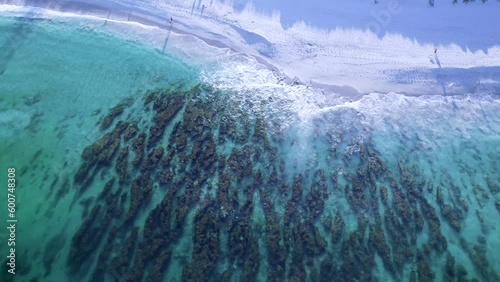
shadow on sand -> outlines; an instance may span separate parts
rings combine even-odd
[[[170,28],[169,29],[162,48],[162,53],[164,53],[166,48],[166,46],[168,42],[171,32],[173,23],[171,21],[170,26]]]
[[[444,96],[448,95],[472,93],[489,93],[497,95],[500,95],[500,66],[499,66],[464,68],[452,68],[442,67],[440,62],[438,62],[439,68],[422,70],[398,71],[393,77],[393,82],[400,84],[411,84],[415,81],[434,81],[441,86]]]

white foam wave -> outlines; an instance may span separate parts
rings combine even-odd
[[[443,128],[442,123],[449,123],[447,127],[463,134],[466,138],[470,137],[468,132],[473,128],[479,128],[486,132],[497,132],[498,128],[491,129],[491,125],[478,123],[487,116],[495,122],[500,119],[492,113],[485,114],[480,102],[487,100],[497,106],[499,101],[489,96],[456,96],[452,97],[430,96],[410,97],[394,93],[384,94],[370,94],[353,103],[346,103],[347,98],[324,90],[301,84],[295,84],[289,81],[285,83],[282,76],[260,63],[253,57],[224,48],[214,47],[193,35],[179,34],[169,30],[120,19],[104,19],[93,15],[64,13],[40,8],[35,9],[4,5],[0,7],[1,13],[24,17],[29,10],[31,17],[49,18],[64,22],[78,20],[83,28],[91,28],[97,31],[114,33],[133,41],[138,41],[177,57],[199,71],[202,81],[218,89],[234,91],[236,100],[252,102],[250,110],[268,115],[273,115],[285,111],[294,114],[302,122],[311,120],[328,111],[338,111],[347,108],[355,109],[362,114],[365,125],[380,131],[388,130],[388,123],[392,127],[398,127],[402,132],[410,124],[416,128],[432,130]]]

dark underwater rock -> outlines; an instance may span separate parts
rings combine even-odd
[[[430,281],[428,282],[434,281],[435,277],[435,273],[431,270],[429,263],[428,257],[424,253],[422,250],[418,250],[417,253],[417,267],[418,281],[421,282],[425,282]]]
[[[151,197],[152,193],[153,186],[153,182],[148,174],[143,174],[135,179],[132,183],[131,186],[130,206],[127,213],[125,217],[125,221],[128,222],[132,221],[137,215],[141,207],[149,201]]]
[[[402,224],[401,224],[395,211],[390,209],[386,209],[384,216],[384,223],[389,235],[391,241],[391,245],[396,246],[393,250],[393,263],[397,269],[401,269],[407,261],[408,262],[414,255],[407,239],[407,232]]]
[[[99,207],[95,214],[83,215],[86,219],[72,240],[68,270],[77,276],[96,264],[86,262],[94,259],[99,249],[98,264],[89,278],[95,281],[111,280],[126,281],[162,281],[169,265],[175,258],[183,281],[257,281],[259,267],[265,266],[269,271],[263,275],[267,281],[375,281],[380,277],[374,261],[380,261],[396,282],[408,277],[411,282],[436,280],[430,266],[442,267],[444,281],[465,281],[466,277],[455,266],[454,258],[447,252],[447,239],[442,235],[440,219],[459,232],[470,201],[451,180],[446,180],[434,192],[432,182],[424,178],[415,165],[400,160],[393,176],[384,160],[385,156],[371,147],[373,140],[356,141],[356,130],[342,133],[340,137],[324,136],[321,128],[314,128],[313,143],[307,145],[318,153],[297,161],[295,167],[277,146],[289,146],[296,134],[271,118],[248,111],[254,101],[247,97],[244,105],[237,104],[241,97],[232,93],[219,93],[212,89],[196,87],[190,91],[157,90],[149,92],[144,101],[144,111],[152,111],[152,122],[139,117],[129,123],[119,122],[122,115],[109,122],[118,126],[83,151],[81,165],[74,178],[80,187],[90,187],[94,178],[106,182],[113,178],[116,170],[118,186],[108,182],[98,197],[88,201],[88,207]],[[486,240],[484,236],[476,247],[468,247],[466,252],[476,264],[484,263]],[[476,198],[484,204],[496,193],[495,185],[475,188]],[[177,254],[181,237],[192,236],[191,253]],[[346,145],[359,147],[359,152],[342,155]],[[323,155],[317,142],[329,142],[330,150]],[[429,240],[417,248],[417,238]],[[156,207],[149,206],[154,192],[155,199]],[[495,279],[487,265],[488,278]],[[495,202],[496,207],[500,212],[500,203]],[[138,218],[147,218],[143,224]],[[346,224],[349,219],[357,222]],[[418,234],[425,230],[429,234]]]
[[[132,124],[125,130],[123,135],[124,139],[124,141],[128,142],[130,140],[134,137],[136,136],[139,131],[137,124]]]
[[[105,130],[109,128],[115,119],[119,116],[124,112],[126,108],[130,107],[133,103],[134,100],[132,98],[128,98],[123,101],[109,110],[108,114],[100,121],[100,130]]]
[[[365,195],[364,187],[363,187],[361,179],[357,178],[353,178],[352,181],[352,186],[346,185],[345,190],[346,195],[349,202],[353,210],[358,213],[367,209],[368,207],[368,203],[366,202]]]
[[[119,183],[122,184],[127,180],[128,171],[127,170],[128,160],[129,148],[130,147],[126,146],[119,151],[117,159],[115,168],[118,174],[119,178]]]
[[[454,281],[456,275],[455,274],[455,261],[454,257],[450,254],[447,255],[447,256],[445,268],[445,272],[444,270],[442,281],[446,282],[450,282]]]
[[[375,224],[370,227],[370,231],[368,239],[368,244],[371,250],[376,251],[381,258],[384,266],[386,270],[390,273],[394,275],[395,271],[392,263],[391,256],[390,248],[386,240],[382,226],[382,222],[379,216],[378,218],[377,216]]]
[[[325,282],[338,281],[338,268],[335,264],[332,259],[333,255],[331,254],[327,254],[323,260],[321,261],[320,272],[320,280],[321,282]]]
[[[157,112],[153,119],[154,125],[150,127],[149,133],[149,137],[147,143],[147,148],[153,148],[160,140],[162,138],[165,131],[166,127],[176,114],[180,111],[183,106],[185,102],[183,95],[177,95],[170,97],[167,95],[161,95],[155,102],[153,108]]]
[[[157,167],[162,157],[164,152],[164,148],[160,146],[154,149],[143,162],[141,166],[140,171],[143,173],[148,172],[152,174],[155,173]]]
[[[232,171],[237,175],[237,181],[241,181],[245,177],[251,175],[253,165],[251,161],[251,153],[252,151],[250,145],[245,145],[241,150],[233,149],[232,152],[227,160],[227,164]]]
[[[345,223],[340,213],[341,212],[337,212],[334,221],[332,231],[332,241],[335,245],[336,244],[340,241],[343,229],[344,229],[345,225]]]
[[[447,205],[443,205],[442,211],[442,215],[453,228],[455,231],[460,232],[461,228],[461,222],[464,218],[463,214],[462,214],[461,210],[450,207],[452,206]]]
[[[260,262],[258,248],[258,243],[256,238],[251,238],[249,241],[249,246],[247,252],[250,252],[249,253],[244,263],[242,272],[241,273],[240,277],[240,281],[244,282],[245,281],[251,282],[252,281],[256,281],[256,277],[258,270],[258,269]]]
[[[73,237],[68,258],[68,268],[71,273],[76,274],[84,264],[89,264],[89,258],[94,251],[98,248],[99,244],[103,237],[106,227],[101,226],[97,227],[93,226],[94,224],[100,217],[98,216],[102,206],[97,204],[92,210],[90,215],[82,224]]]
[[[420,202],[421,204],[422,212],[424,216],[428,221],[429,227],[429,238],[428,243],[439,253],[444,252],[447,248],[447,240],[442,234],[440,230],[440,221],[434,208],[424,199]]]
[[[113,157],[118,150],[121,142],[121,135],[128,126],[128,123],[123,123],[119,122],[113,131],[105,135],[92,144],[83,149],[82,156],[83,161],[74,177],[76,183],[83,183],[87,181],[88,183],[92,182],[93,178],[101,166],[109,166]],[[82,192],[84,187],[81,188]],[[92,175],[92,171],[94,171]]]
[[[462,248],[468,255],[472,263],[485,281],[497,281],[499,277],[496,273],[491,273],[489,269],[489,262],[487,259],[486,253],[487,251],[484,245],[475,245],[471,248],[469,243],[468,243],[461,237],[460,244]]]
[[[192,262],[182,270],[182,281],[205,281],[208,277],[212,277],[215,270],[215,267],[220,255],[218,245],[220,229],[220,225],[217,220],[217,202],[209,197],[208,196],[200,206],[196,214],[195,219],[194,236],[193,234],[194,246],[192,254]]]
[[[144,155],[145,145],[146,135],[143,131],[133,140],[132,145],[132,151],[134,152],[135,156],[133,161],[132,162],[133,166],[138,167],[141,162]]]

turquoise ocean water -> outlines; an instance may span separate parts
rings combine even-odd
[[[82,20],[33,19],[22,17],[0,17],[0,181],[7,184],[7,168],[16,168],[16,276],[11,276],[3,263],[0,281],[235,281],[499,281],[500,272],[498,219],[500,211],[500,177],[497,170],[500,157],[500,97],[483,95],[405,97],[397,94],[370,94],[353,103],[301,86],[272,85],[266,81],[265,69],[249,66],[252,76],[262,78],[263,84],[241,87],[235,70],[195,62],[196,58],[185,59],[167,51],[104,32]],[[249,58],[228,53],[222,60],[245,65]],[[1,256],[8,255],[6,228],[1,228]],[[0,194],[0,205],[7,207],[7,185]],[[6,207],[0,217],[6,222]]]

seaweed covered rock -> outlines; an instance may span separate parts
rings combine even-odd
[[[386,187],[382,186],[381,188],[380,186],[380,192],[382,203],[385,205],[383,206],[387,206],[388,202],[388,192]]]
[[[238,122],[234,116],[230,111],[225,111],[227,112],[223,113],[219,125],[219,137],[218,144],[224,144],[228,139],[238,144],[244,144],[248,141],[249,137],[249,130],[242,128],[238,128],[238,124],[241,125],[245,125],[251,122],[247,120]]]
[[[155,172],[158,165],[162,157],[164,152],[164,148],[162,146],[158,146],[160,147],[155,148],[142,163],[140,170],[143,173],[147,172],[151,173],[151,174]]]
[[[267,151],[270,151],[272,146],[271,146],[267,133],[267,126],[265,121],[263,117],[257,117],[255,123],[254,133],[252,137],[252,141],[256,144],[262,145]]]
[[[209,101],[205,101],[204,99],[192,98],[187,104],[184,113],[183,118],[183,122],[185,126],[186,131],[193,139],[200,137],[204,133],[206,129],[210,129],[209,125],[211,120],[215,119],[216,110],[215,112],[214,104]]]
[[[324,209],[324,204],[327,197],[326,177],[323,170],[319,170],[315,172],[315,180],[312,185],[310,191],[306,196],[304,206],[308,213],[311,218],[314,219],[318,218]]]
[[[414,213],[413,217],[414,219],[415,231],[417,232],[421,232],[423,229],[424,225],[424,221],[422,215],[417,211],[419,210],[415,210]]]
[[[171,228],[170,221],[176,207],[172,202],[173,197],[175,196],[177,191],[171,188],[166,194],[162,201],[154,208],[148,216],[144,225],[144,239],[138,243],[134,262],[125,281],[141,281],[145,275],[147,280],[157,281],[161,278],[161,274],[166,267],[170,259],[171,253],[167,248],[170,243],[175,243],[178,238],[173,234],[177,231]],[[147,276],[144,270],[146,265],[150,263],[153,264],[153,267]]]
[[[119,152],[115,167],[119,177],[119,183],[122,184],[127,180],[128,171],[127,170],[128,159],[129,151],[129,147],[127,146],[123,148],[119,151]]]
[[[340,213],[341,212],[337,212],[335,217],[332,229],[332,241],[335,245],[336,244],[340,241],[342,234],[342,232],[345,226],[345,223]]]
[[[201,194],[201,185],[197,184],[191,179],[188,178],[185,182],[184,194],[178,193],[177,198],[178,207],[176,213],[175,219],[173,223],[173,227],[175,235],[180,232],[185,224],[186,217],[190,209],[199,201]]]
[[[396,213],[403,222],[403,223],[408,224],[411,220],[411,209],[408,203],[404,193],[402,189],[398,187],[398,185],[394,182],[392,182],[390,186],[391,187],[392,197],[392,208],[395,209]]]
[[[426,282],[429,281],[434,281],[435,277],[435,273],[432,271],[430,266],[428,257],[424,252],[423,250],[418,250],[416,255],[417,261],[417,269],[418,281]]]
[[[460,233],[461,227],[461,222],[464,218],[464,216],[462,212],[459,208],[455,208],[447,204],[445,204],[443,195],[441,187],[437,187],[436,197],[436,201],[440,208],[441,212],[441,213],[446,220],[453,228],[455,230]]]
[[[398,247],[393,249],[393,261],[395,266],[399,269],[403,267],[405,263],[409,261],[414,255],[410,247],[409,243],[407,239],[407,234],[403,225],[399,221],[398,217],[393,209],[386,209],[384,217],[384,223],[389,235],[392,245]]]
[[[120,145],[120,139],[118,138],[114,138],[110,144],[108,144],[107,148],[100,153],[97,158],[97,159],[100,164],[109,165],[111,164],[111,159],[114,155]]]
[[[114,139],[119,139],[121,131],[123,131],[128,125],[120,122],[113,131],[106,134],[95,142],[84,149],[82,153],[82,159],[89,161],[94,161],[98,159],[99,155],[109,147],[116,140]],[[125,126],[125,128],[121,127]]]
[[[377,216],[375,224],[370,227],[370,231],[368,239],[368,244],[371,249],[377,252],[377,253],[381,258],[384,266],[386,270],[390,273],[394,275],[395,273],[394,267],[392,263],[391,257],[391,253],[390,248],[386,240],[382,226],[382,222],[379,216],[378,218]]]
[[[135,156],[132,162],[132,164],[136,167],[138,167],[142,160],[144,155],[145,149],[145,145],[146,135],[143,131],[133,140],[132,145],[132,151],[134,152]]]
[[[293,224],[292,238],[293,246],[291,253],[291,261],[289,277],[288,276],[289,281],[294,281],[298,282],[301,281],[305,281],[307,275],[304,264],[304,260],[306,256],[304,248],[306,244],[312,244],[312,241],[306,242],[302,241],[302,239],[311,239],[309,238],[304,238],[301,234],[301,229],[299,221],[296,217]]]
[[[171,250],[167,249],[159,254],[159,255],[154,261],[154,263],[148,273],[146,277],[146,281],[149,282],[159,282],[164,281],[164,273],[168,267],[171,257]]]
[[[146,219],[144,226],[144,237],[147,241],[159,236],[165,240],[169,240],[171,236],[170,220],[174,212],[175,208],[174,204],[171,200],[176,193],[176,189],[170,189],[166,194],[162,201],[152,210]]]
[[[455,281],[456,274],[455,273],[455,261],[454,257],[450,254],[447,255],[447,256],[445,268],[445,272],[444,270],[443,275],[442,281],[447,282]]]
[[[234,209],[231,204],[229,197],[229,192],[231,184],[230,183],[230,175],[226,173],[220,173],[219,176],[218,180],[217,199],[218,202],[221,210],[221,218],[223,221],[226,217],[234,212]]]
[[[192,254],[192,262],[182,270],[182,277],[183,281],[205,281],[208,277],[212,277],[215,270],[215,267],[220,255],[219,250],[219,242],[220,225],[217,219],[217,205],[216,201],[207,196],[201,204],[196,214],[195,219],[194,236],[193,234],[194,248]]]
[[[364,227],[359,227],[363,225],[358,225],[358,230],[350,234],[349,238],[342,243],[340,254],[343,262],[339,270],[339,281],[372,281],[373,279],[370,272],[363,271],[366,269],[371,269],[374,265],[374,255],[363,243]]]
[[[440,253],[445,251],[447,248],[447,240],[442,234],[440,230],[440,221],[438,217],[434,208],[424,199],[420,202],[421,204],[422,212],[424,216],[428,221],[429,229],[429,238],[428,243],[429,241],[430,246]]]
[[[115,119],[116,118],[122,114],[125,110],[133,104],[133,98],[129,97],[117,105],[111,108],[108,113],[100,122],[100,128],[101,130],[105,130],[109,128],[112,124]]]
[[[148,174],[143,174],[135,179],[132,183],[131,186],[130,206],[125,218],[126,222],[130,222],[132,220],[136,217],[138,213],[140,208],[149,201],[152,195],[153,186],[153,182]]]
[[[266,218],[266,247],[268,251],[268,256],[269,264],[274,266],[269,272],[267,277],[268,281],[280,281],[284,280],[285,268],[285,263],[287,255],[286,251],[282,243],[282,238],[280,229],[281,227],[279,220],[269,197],[265,191],[259,193],[261,202],[264,209],[265,214]]]
[[[119,122],[112,132],[106,134],[91,145],[88,146],[83,150],[82,155],[83,162],[76,173],[74,178],[76,183],[81,183],[85,181],[92,181],[93,177],[101,166],[109,166],[116,152],[117,152],[121,142],[121,135],[128,126],[128,123]]]
[[[132,124],[125,130],[123,135],[124,141],[128,142],[130,140],[134,137],[136,136],[139,131],[137,124]]]
[[[444,272],[441,278],[445,281],[464,281],[468,280],[447,250],[447,240],[441,232],[441,219],[456,230],[461,231],[470,200],[446,175],[437,188],[420,174],[417,166],[402,160],[394,167],[384,163],[384,157],[375,151],[371,137],[358,141],[354,129],[325,135],[321,127],[325,122],[314,123],[312,141],[326,142],[331,151],[321,155],[322,145],[310,144],[311,155],[296,158],[284,156],[292,143],[297,134],[292,126],[287,128],[271,117],[247,110],[256,106],[254,99],[228,92],[219,93],[200,86],[188,92],[159,89],[148,93],[144,101],[144,111],[150,111],[150,115],[142,115],[127,123],[122,122],[125,110],[105,123],[118,125],[83,151],[81,166],[74,179],[83,187],[99,177],[101,181],[117,180],[106,184],[98,196],[87,197],[84,218],[92,217],[94,221],[85,220],[73,239],[68,267],[75,276],[87,269],[94,268],[91,278],[98,282],[109,278],[124,281],[162,281],[177,274],[182,281],[254,281],[262,278],[268,281],[373,281],[380,278],[381,264],[394,280],[433,281],[436,277],[431,268],[438,258]],[[484,235],[477,246],[462,247],[485,281],[495,279],[485,253],[488,236]],[[476,198],[484,206],[495,197],[498,189],[492,180],[486,180],[486,185],[474,187]],[[85,265],[87,258],[95,256],[99,249],[98,266]],[[487,221],[477,213],[484,234],[491,231]],[[173,270],[169,267],[174,260],[178,269]],[[497,200],[494,205],[500,212],[500,204]],[[452,238],[460,234],[446,234]]]
[[[376,176],[380,176],[384,173],[386,172],[387,168],[386,164],[383,161],[373,150],[369,149],[367,149],[369,157],[368,164],[368,172],[373,174]]]
[[[485,281],[498,281],[499,277],[496,273],[490,271],[489,266],[489,262],[486,255],[487,250],[484,245],[473,245],[471,249],[470,245],[462,237],[459,244],[462,248],[468,255],[472,263]]]
[[[237,181],[241,181],[244,177],[248,176],[252,173],[252,169],[253,165],[251,161],[251,156],[252,150],[249,145],[245,145],[241,150],[235,149],[234,148],[227,161],[227,164],[232,171],[237,175]]]
[[[241,218],[241,220],[237,220],[230,224],[230,228],[228,238],[228,242],[229,256],[233,263],[241,267],[246,261],[246,252],[253,247],[250,245],[249,230],[250,232],[248,219],[250,218],[247,215],[245,218]]]
[[[464,218],[464,216],[460,209],[452,208],[451,206],[447,205],[443,205],[442,210],[442,215],[453,228],[455,230],[460,233],[461,227],[461,222]]]
[[[110,269],[107,269],[107,271],[118,274],[125,277],[128,271],[128,269],[131,263],[131,258],[133,255],[134,249],[137,243],[139,232],[139,227],[134,227],[130,233],[130,234],[120,246],[119,254],[113,258],[110,263]]]
[[[327,254],[323,260],[321,261],[320,270],[320,280],[321,282],[325,282],[338,281],[338,267],[337,267],[332,259],[333,255],[331,254]]]
[[[354,178],[352,181],[352,186],[348,185],[346,185],[345,190],[348,200],[353,210],[357,212],[360,212],[364,210],[368,209],[368,204],[365,198],[365,193],[364,188],[362,184],[362,180],[358,178]]]
[[[165,131],[166,127],[177,113],[179,112],[184,105],[185,99],[183,95],[163,94],[156,99],[152,108],[157,112],[153,119],[154,125],[150,127],[149,132],[149,137],[147,143],[147,148],[153,148],[161,139]]]
[[[252,281],[256,281],[257,271],[258,273],[258,268],[260,263],[260,259],[258,249],[258,243],[256,238],[250,238],[249,243],[249,245],[247,251],[249,253],[244,263],[242,272],[241,273],[240,277],[240,281],[244,282],[245,281],[251,282]]]
[[[212,134],[208,133],[201,138],[194,143],[191,154],[192,162],[194,165],[195,171],[199,176],[204,173],[214,174],[215,170],[215,164],[218,159],[218,156],[216,150],[217,148]]]
[[[102,226],[94,226],[94,224],[99,215],[101,209],[101,205],[96,205],[92,210],[90,215],[80,227],[73,237],[71,244],[70,253],[68,259],[68,266],[70,273],[76,274],[84,264],[88,263],[88,259],[98,247],[100,242],[104,236],[104,234],[106,227]]]

